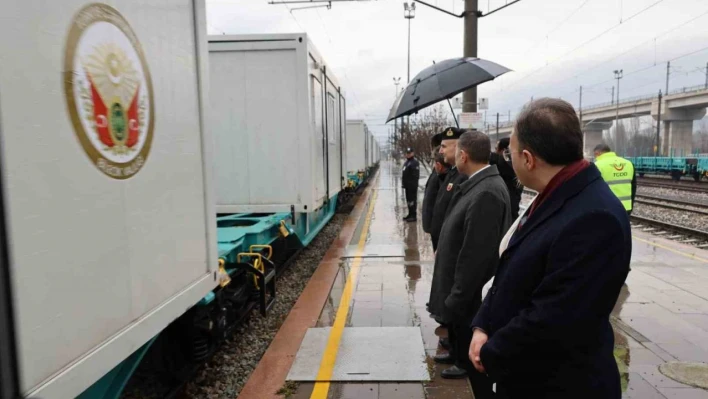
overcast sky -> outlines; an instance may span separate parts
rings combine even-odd
[[[667,61],[671,60],[670,89],[706,84],[706,66],[708,62],[708,0],[524,0],[480,20],[478,57],[502,64],[514,71],[479,87],[479,97],[489,98],[488,122],[493,122],[498,111],[505,122],[510,111],[512,118],[529,98],[546,96],[561,97],[578,107],[579,87],[583,85],[583,106],[611,101],[614,69],[624,69],[624,77],[620,83],[620,100],[655,93],[666,88]],[[391,124],[384,123],[395,96],[394,76],[406,81],[407,53],[407,20],[403,19],[403,0],[378,0],[332,3],[332,8],[294,9],[311,6],[307,4],[272,5],[266,0],[207,0],[208,34],[284,33],[307,32],[347,93],[349,119],[364,119],[379,141],[384,142]],[[411,24],[411,78],[434,61],[463,56],[463,21],[417,3],[416,15]],[[464,0],[426,0],[458,14],[463,10]],[[480,10],[485,12],[505,4],[509,0],[479,0]]]

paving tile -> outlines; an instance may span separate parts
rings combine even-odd
[[[380,309],[365,308],[355,307],[353,311],[349,322],[349,326],[356,327],[380,327],[382,322],[382,310]]]
[[[634,317],[629,319],[622,318],[623,321],[631,327],[646,337],[652,342],[657,343],[683,343],[685,341],[679,331],[668,327],[655,318],[651,317]]]
[[[424,388],[427,399],[473,399],[474,397],[470,386],[465,380],[454,380],[460,382],[460,384],[454,385],[428,386]]]
[[[696,388],[657,388],[667,399],[708,399],[708,391]]]
[[[636,365],[646,365],[657,366],[666,362],[650,350],[646,348],[642,347],[640,348],[630,348],[629,352],[630,360],[631,364]]]
[[[687,322],[692,324],[702,329],[708,333],[708,314],[685,314],[680,317]],[[705,286],[708,287],[708,285]]]
[[[659,371],[657,366],[647,365],[634,365],[630,364],[629,370],[630,374],[637,373],[652,386],[656,388],[660,387],[669,388],[681,388],[686,386],[667,377]]]
[[[697,346],[690,343],[685,343],[683,344],[657,344],[663,349],[670,354],[675,357],[680,361],[703,362],[708,363],[708,352]]]
[[[382,303],[382,291],[358,291],[354,293],[354,301],[359,302],[377,302]]]
[[[357,292],[366,291],[382,291],[383,287],[384,286],[380,283],[362,283],[360,282],[357,287],[356,290]]]
[[[425,395],[422,383],[379,383],[379,397],[383,399],[425,399]]]
[[[330,385],[330,389],[328,395],[329,399],[379,399],[379,387],[377,383],[334,383]]]
[[[673,356],[667,352],[663,349],[657,344],[655,343],[649,342],[643,344],[645,348],[646,348],[666,362],[667,362],[678,360]]]
[[[665,399],[667,398],[663,395],[654,387],[638,373],[629,372],[629,378],[628,385],[626,390],[623,394],[623,398],[632,399]]]

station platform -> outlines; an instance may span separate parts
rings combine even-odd
[[[433,272],[433,251],[429,236],[422,231],[420,209],[416,224],[401,221],[407,210],[400,179],[401,167],[394,162],[382,162],[379,170],[363,193],[338,237],[329,250],[239,396],[243,399],[282,398],[305,399],[388,398],[474,398],[467,379],[447,380],[440,377],[441,371],[450,366],[435,363],[432,359],[435,354],[445,352],[438,345],[439,337],[447,335],[426,311]],[[621,373],[624,398],[708,398],[708,391],[676,382],[659,372],[659,364],[675,361],[708,362],[708,252],[651,235],[635,228],[632,269],[612,316],[616,339],[615,354]],[[425,377],[417,380],[396,381],[386,377],[376,381],[369,380],[370,374],[395,375],[396,370],[372,367],[402,357],[400,346],[368,355],[369,367],[359,376],[341,376],[343,357],[351,358],[352,347],[342,348],[355,331],[391,331],[397,326],[407,333],[412,331],[422,340],[421,349]],[[311,356],[315,367],[310,381],[299,380],[296,385],[285,381],[303,371],[303,348],[311,343],[314,335],[321,337],[321,351]],[[367,347],[382,344],[376,338],[353,348],[365,353]],[[421,190],[417,204],[423,203]]]

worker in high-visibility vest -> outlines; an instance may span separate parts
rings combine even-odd
[[[633,164],[628,160],[618,156],[605,144],[599,144],[594,148],[595,164],[602,176],[609,186],[612,192],[616,195],[623,205],[629,215],[631,214],[636,193],[636,176]]]

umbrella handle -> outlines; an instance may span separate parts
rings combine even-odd
[[[453,109],[450,102],[449,98],[448,97],[447,101],[449,105],[453,118],[455,121],[457,128],[460,128],[458,121],[456,117]]]

